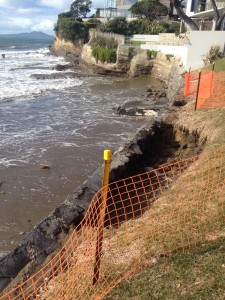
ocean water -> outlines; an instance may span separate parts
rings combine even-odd
[[[20,241],[26,232],[33,228],[37,223],[48,215],[58,204],[64,201],[68,193],[80,185],[102,162],[102,154],[104,149],[109,148],[115,150],[124,143],[140,128],[146,123],[146,119],[141,117],[127,117],[116,115],[113,109],[128,101],[141,99],[149,85],[158,85],[157,80],[147,77],[135,79],[121,79],[105,77],[88,77],[69,79],[39,80],[30,78],[30,74],[49,74],[54,72],[53,67],[57,64],[66,64],[62,57],[51,56],[48,50],[48,46],[53,41],[27,40],[11,40],[0,37],[0,253],[12,250]],[[51,168],[46,170],[41,168],[46,165]],[[5,53],[5,59],[1,55]]]

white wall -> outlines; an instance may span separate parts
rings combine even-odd
[[[183,62],[185,69],[189,70],[190,66],[193,71],[204,66],[203,58],[209,51],[212,46],[220,45],[222,52],[225,46],[225,31],[191,31],[188,37],[190,41],[182,46],[170,45],[165,45],[157,44],[153,44],[146,42],[147,43],[140,46],[143,49],[147,49],[151,50],[160,51],[165,54],[171,54],[175,56],[180,56]]]
[[[186,69],[185,63],[187,59],[188,49],[187,45],[183,46],[163,45],[157,44],[159,45],[143,44],[141,46],[142,49],[146,49],[150,50],[159,51],[165,54],[169,54],[173,55],[177,57],[180,57]]]
[[[146,35],[136,34],[132,36],[131,40],[146,42],[157,42],[159,38],[159,35]]]
[[[190,43],[188,46],[188,52],[187,59],[185,62],[185,66],[188,70],[190,66],[192,70],[194,70],[200,68],[204,66],[203,59],[204,55],[206,55],[209,51],[212,45],[213,46],[219,45],[220,46],[222,51],[223,51],[225,43],[225,32],[223,31],[191,31],[190,34]]]

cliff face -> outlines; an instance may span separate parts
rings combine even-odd
[[[90,46],[87,44],[83,46],[81,54],[81,64],[91,67],[93,71],[99,74],[106,74],[126,76],[133,77],[138,77],[138,76],[151,74],[152,65],[153,65],[152,61],[148,59],[147,55],[145,50],[142,50],[136,47],[131,47],[127,45],[122,44],[118,46],[117,53],[117,61],[113,64],[98,62],[95,59],[92,55],[92,51]]]
[[[69,61],[74,64],[79,63],[81,67],[87,71],[102,75],[137,77],[143,75],[151,75],[166,82],[168,86],[167,93],[167,98],[172,102],[177,94],[178,87],[183,85],[183,77],[181,76],[184,70],[181,60],[170,55],[166,55],[160,52],[157,53],[157,57],[154,59],[149,59],[146,50],[141,49],[137,46],[122,44],[119,45],[117,49],[117,60],[115,64],[97,61],[92,55],[92,50],[90,45],[88,44],[83,45],[82,41],[77,41],[77,43],[67,42],[56,37],[54,43],[50,50],[53,54],[63,56]],[[91,38],[95,35],[92,31]]]
[[[79,63],[79,58],[83,45],[82,41],[77,41],[77,43],[75,44],[71,42],[59,39],[60,38],[56,37],[54,39],[54,45],[50,47],[50,50],[52,54],[65,57],[65,59],[72,63]]]
[[[140,46],[124,44],[125,41],[123,36],[110,33],[102,33],[95,30],[89,30],[90,39],[89,42],[95,37],[99,35],[110,38],[112,37],[118,41],[119,45],[117,49],[117,59],[116,63],[110,63],[98,61],[92,56],[92,50],[89,43],[83,44],[83,40],[76,40],[76,44],[62,40],[57,37],[55,37],[54,45],[50,49],[53,54],[63,56],[72,63],[76,63],[78,64],[89,72],[104,75],[110,75],[132,77],[136,77],[144,75],[151,75],[167,82],[172,82],[171,77],[171,73],[181,74],[183,71],[182,63],[171,55],[166,55],[160,52],[157,53],[157,57],[154,59],[150,59],[146,50],[138,48]]]
[[[122,76],[137,77],[143,75],[151,75],[160,79],[163,81],[168,81],[171,76],[172,70],[176,69],[175,73],[181,74],[184,70],[181,61],[178,59],[164,54],[159,52],[157,55],[156,59],[149,59],[146,51],[136,46],[132,47],[130,45],[126,45],[122,44],[118,46],[117,53],[117,61],[113,64],[98,62],[95,59],[92,55],[92,51],[89,44],[85,44],[82,49],[80,59],[82,65],[92,69],[94,73],[95,72],[99,74],[124,75]]]

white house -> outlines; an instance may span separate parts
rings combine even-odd
[[[194,19],[199,22],[200,28],[200,29],[204,30],[214,30],[215,22],[213,21],[214,13],[212,6],[212,4],[210,0],[187,0],[186,5],[186,14],[190,17]],[[225,0],[215,0],[220,15],[222,14],[225,8]],[[224,20],[221,26],[220,30],[225,30],[225,20]]]
[[[132,5],[141,0],[105,0],[104,4],[104,8],[101,8],[100,11],[100,17],[105,18],[122,17],[131,18],[133,17],[130,11],[129,10]],[[160,0],[160,2],[164,5],[169,7],[170,3],[170,1],[168,0]]]

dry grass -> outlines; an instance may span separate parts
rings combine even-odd
[[[165,257],[180,256],[175,253],[190,253],[194,247],[201,245],[207,240],[213,240],[217,237],[223,237],[224,224],[223,205],[225,195],[224,184],[224,169],[221,177],[220,168],[225,162],[218,161],[219,156],[211,157],[213,168],[210,164],[207,169],[204,162],[209,158],[206,153],[202,158],[193,162],[173,184],[171,188],[164,191],[161,197],[158,197],[150,209],[144,213],[141,218],[133,219],[122,223],[115,227],[105,229],[101,262],[101,271],[98,285],[92,286],[96,240],[96,228],[87,227],[83,228],[81,242],[76,248],[76,259],[56,278],[54,283],[50,281],[48,291],[43,293],[41,299],[55,299],[55,294],[64,295],[65,299],[101,299],[108,291],[125,277],[141,267],[144,268],[153,264],[153,259],[161,265],[162,260],[166,275],[170,270],[170,266],[165,267],[166,263]],[[183,291],[185,296],[192,285],[197,287],[203,279],[196,278],[196,282],[186,282],[186,286]],[[108,295],[109,299],[126,299],[126,295],[121,298]],[[134,279],[125,281],[131,285],[130,289],[132,290],[132,281],[137,279],[135,274]],[[185,280],[181,278],[177,282],[178,287]],[[161,299],[170,299],[170,291],[167,291],[167,297]],[[137,296],[137,299],[148,299]],[[137,276],[141,279],[141,273]],[[151,273],[151,269],[146,269]]]
[[[197,134],[199,137],[199,142],[207,141],[205,150],[211,149],[217,146],[224,144],[225,140],[225,108],[219,109],[211,109],[207,110],[205,109],[194,111],[195,101],[195,96],[190,96],[188,99],[188,103],[183,107],[176,112],[174,118],[174,123],[176,128],[176,126],[184,130],[188,130],[189,134]]]

